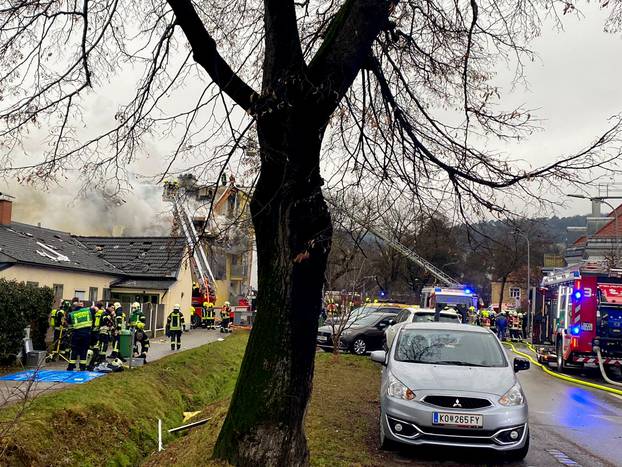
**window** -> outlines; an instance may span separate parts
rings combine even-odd
[[[96,302],[98,299],[98,288],[96,287],[90,287],[89,290],[89,301],[94,302]]]
[[[503,351],[492,333],[467,331],[420,329],[402,330],[400,335],[395,353],[395,360],[405,362],[424,364],[465,366],[488,367],[506,367],[507,363]]]
[[[27,286],[38,287],[39,285],[39,283],[38,282],[28,281],[26,283]]]
[[[402,310],[398,315],[396,318],[396,322],[399,323],[403,322],[407,320],[410,314],[410,311],[408,310]]]
[[[75,290],[74,293],[74,297],[76,297],[80,300],[84,300],[86,298],[86,294],[84,290]]]
[[[109,301],[111,300],[111,296],[110,289],[108,288],[103,288],[102,291],[103,297],[101,298],[105,301]]]
[[[520,288],[516,287],[510,287],[509,291],[510,295],[510,297],[516,299],[520,299],[521,297],[521,292]]]
[[[60,303],[63,298],[63,284],[53,284],[54,300],[55,303]]]

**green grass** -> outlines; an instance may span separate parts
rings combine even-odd
[[[389,454],[378,450],[378,424],[380,367],[372,363],[369,358],[341,354],[336,361],[330,354],[317,353],[312,398],[306,420],[306,430],[311,456],[311,464],[315,466],[384,466],[397,465]],[[151,456],[143,465],[148,467],[165,466],[218,466],[224,464],[208,461],[228,407],[225,400],[206,408],[200,416],[212,418],[207,424],[192,430],[167,446],[164,451]]]
[[[106,376],[85,384],[37,398],[32,404],[0,460],[0,465],[23,466],[104,465],[185,466],[218,466],[223,464],[209,460],[221,426],[224,420],[247,340],[247,333],[236,333],[226,340],[171,356],[135,370]],[[313,466],[382,466],[396,465],[388,454],[378,450],[378,401],[380,369],[367,358],[341,354],[336,361],[331,354],[317,353],[313,393],[306,421],[306,430]],[[165,435],[165,451],[157,453],[156,419],[161,417],[166,428],[182,425],[182,411],[198,411],[202,413],[192,420],[210,417],[208,423],[179,435]],[[9,419],[15,407],[0,414],[0,421]]]
[[[165,427],[179,426],[182,422],[182,412],[198,410],[229,397],[233,390],[248,337],[247,333],[239,332],[220,342],[172,355],[135,370],[104,376],[88,383],[38,397],[34,400],[11,434],[1,439],[0,465],[23,466],[76,465],[84,466],[119,465],[136,465],[157,449],[157,419],[161,418]],[[0,413],[0,427],[13,417],[17,407],[9,407]],[[163,441],[170,442],[175,438],[167,434]]]

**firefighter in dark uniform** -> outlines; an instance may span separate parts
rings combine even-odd
[[[111,358],[119,358],[120,331],[125,329],[126,320],[126,316],[119,302],[114,302],[114,308],[115,312],[114,317],[115,324],[113,334],[113,350],[111,354]]]
[[[138,321],[135,326],[134,345],[133,355],[144,359],[144,363],[147,362],[146,358],[148,350],[150,345],[148,336],[144,329],[145,325],[142,321]],[[140,345],[140,352],[139,349],[139,343]]]
[[[181,337],[184,320],[183,314],[181,313],[179,304],[175,304],[173,311],[169,315],[167,319],[167,324],[166,326],[169,332],[171,340],[171,350],[180,349],[181,345]]]
[[[206,309],[205,307],[206,313],[206,325],[207,329],[214,329],[215,327],[215,322],[216,314],[214,308],[214,306],[212,302],[207,302],[206,305]]]
[[[79,302],[75,302],[72,307],[72,311],[67,315],[67,322],[72,331],[71,342],[71,352],[69,360],[69,364],[67,370],[71,371],[75,369],[78,362],[81,370],[86,370],[87,356],[91,335],[91,331],[93,323],[93,315],[90,309],[82,307]]]
[[[98,343],[101,318],[103,311],[103,304],[98,302],[90,308],[93,319],[93,324],[91,330],[91,335],[89,349],[87,355],[87,369],[92,372],[99,358],[99,343]]]
[[[98,335],[99,352],[100,358],[98,359],[103,361],[105,359],[111,337],[111,333],[114,329],[115,325],[114,314],[114,307],[110,304],[102,314],[100,320],[99,337]]]

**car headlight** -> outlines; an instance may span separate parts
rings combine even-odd
[[[407,387],[396,378],[389,372],[389,382],[388,386],[387,391],[388,396],[399,399],[408,400],[412,400],[415,398],[415,394],[412,390]]]
[[[519,383],[515,383],[499,400],[499,404],[506,406],[518,406],[524,404],[525,398]]]
[[[341,336],[347,336],[353,333],[353,330],[349,329],[346,329],[341,332]]]

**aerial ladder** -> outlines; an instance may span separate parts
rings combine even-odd
[[[371,227],[368,222],[338,206],[338,205],[327,197],[326,200],[334,209],[342,213],[373,234],[409,260],[427,271],[437,280],[447,287],[458,288],[464,287],[459,281],[450,276],[430,262],[418,254],[379,230]]]
[[[195,227],[190,213],[187,206],[182,202],[179,186],[176,182],[165,182],[165,187],[163,195],[164,200],[172,203],[174,216],[179,225],[186,240],[189,250],[192,254],[191,266],[194,277],[198,280],[201,295],[205,296],[211,302],[215,302],[215,279],[199,234]]]

